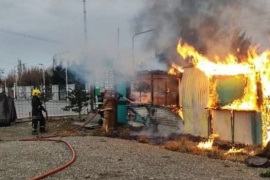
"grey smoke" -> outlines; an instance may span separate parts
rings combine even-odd
[[[166,60],[170,60],[174,61],[179,59],[176,53],[176,45],[180,39],[196,48],[201,53],[210,57],[217,55],[224,58],[232,49],[232,41],[238,31],[244,31],[242,27],[242,17],[249,16],[261,12],[262,6],[258,5],[266,2],[262,0],[256,2],[248,0],[245,1],[239,0],[160,0],[147,2],[145,10],[136,18],[136,24],[133,31],[137,32],[150,27],[159,29],[156,33],[152,35],[152,39],[148,42],[148,47],[152,47],[154,46],[158,53],[164,53],[166,57]]]

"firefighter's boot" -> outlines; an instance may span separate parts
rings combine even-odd
[[[36,129],[32,129],[32,135],[37,135],[38,133]]]
[[[40,126],[40,133],[45,133],[46,131],[45,130],[45,126]]]

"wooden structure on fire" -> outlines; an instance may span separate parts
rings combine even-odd
[[[207,137],[211,134],[214,133],[218,134],[220,139],[227,141],[251,144],[253,145],[262,143],[262,121],[261,112],[254,110],[241,110],[220,108],[225,104],[231,102],[231,99],[241,97],[241,89],[243,89],[245,85],[238,82],[233,79],[226,79],[219,84],[228,90],[219,95],[220,99],[216,101],[220,103],[209,104],[210,97],[213,89],[213,82],[201,71],[193,67],[185,69],[179,86],[180,92],[179,104],[182,108],[185,127],[185,133],[203,137]]]
[[[133,81],[131,91],[131,98],[137,102],[148,104],[151,104],[164,106],[168,107],[173,106],[177,106],[179,97],[178,92],[178,86],[179,82],[177,77],[170,75],[167,72],[156,70],[152,71],[141,71],[137,72],[136,77]]]

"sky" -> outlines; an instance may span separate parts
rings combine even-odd
[[[43,67],[38,64],[43,64],[45,68],[52,66],[53,58],[64,61],[79,61],[86,54],[89,62],[86,66],[95,66],[102,59],[121,59],[123,63],[121,63],[124,68],[131,70],[133,65],[132,58],[132,36],[136,33],[132,27],[133,18],[139,14],[144,4],[145,0],[128,1],[124,0],[86,0],[86,12],[87,48],[85,44],[83,0],[23,0],[0,0],[0,16],[2,17],[0,25],[0,48],[1,60],[0,69],[4,69],[5,75],[14,69],[18,64],[18,59],[28,67]],[[136,56],[143,53],[143,49],[138,48],[143,41],[138,37],[134,43]],[[153,52],[146,53],[145,57],[149,56],[153,56]],[[145,27],[146,30],[153,27]]]
[[[203,34],[201,32],[204,16],[210,19],[216,18],[219,23],[219,30],[230,32],[231,27],[239,27],[246,32],[247,36],[252,38],[253,42],[260,45],[261,49],[268,49],[270,46],[269,36],[270,32],[269,17],[270,19],[270,3],[266,0],[259,0],[255,3],[251,0],[230,0],[226,1],[222,0],[204,0],[200,1],[190,0],[117,0],[86,0],[86,18],[87,40],[85,40],[84,25],[83,0],[1,0],[0,3],[0,69],[3,69],[6,75],[18,66],[18,59],[28,67],[41,67],[48,68],[53,66],[53,56],[57,61],[61,60],[70,64],[75,63],[80,66],[93,72],[99,71],[109,61],[114,62],[114,66],[124,73],[132,73],[134,69],[139,63],[146,62],[155,59],[155,53],[165,51],[172,43],[172,39],[179,40],[179,30],[184,29],[185,20],[190,20],[189,26],[198,30],[199,34]],[[211,43],[207,45],[215,52],[226,48],[224,43],[226,39],[220,38],[218,43],[211,38]],[[138,35],[133,40],[133,36],[137,33],[149,30],[156,29],[153,31]],[[203,42],[209,42],[202,36],[198,38]],[[180,19],[185,14],[186,19]],[[86,77],[92,74],[84,74]],[[134,51],[131,49],[134,44]]]

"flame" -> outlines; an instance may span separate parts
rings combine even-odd
[[[208,140],[204,142],[201,142],[196,146],[200,149],[212,150],[212,148],[215,137],[218,137],[218,134],[212,134],[210,135]]]
[[[230,54],[222,61],[220,59],[217,55],[214,60],[210,60],[206,57],[197,52],[193,47],[179,41],[177,48],[178,53],[185,59],[187,58],[191,58],[192,62],[195,66],[197,68],[204,72],[209,79],[213,76],[244,76],[247,80],[247,84],[244,90],[244,95],[241,99],[237,99],[233,102],[221,108],[226,109],[251,110],[258,110],[257,101],[257,75],[256,70],[261,68],[259,63],[254,64],[250,63],[254,60],[250,58],[256,56],[254,49],[249,51],[249,57],[247,62],[242,63],[238,63],[237,57]],[[207,106],[213,105],[217,100],[217,93],[210,98]],[[211,85],[215,87],[217,85],[213,84]],[[270,93],[270,87],[269,89],[269,95]],[[259,60],[254,61],[258,62]],[[213,93],[216,91],[212,91]]]
[[[262,115],[262,128],[263,144],[264,146],[268,143],[270,135],[267,135],[267,127],[270,126],[270,73],[269,69],[270,67],[270,50],[266,50],[261,53],[257,53],[258,47],[253,47],[249,49],[247,53],[248,55],[246,59],[242,59],[242,62],[238,62],[238,58],[231,54],[221,60],[217,55],[214,59],[210,59],[196,51],[195,48],[185,43],[180,40],[177,47],[177,51],[183,58],[192,62],[195,67],[204,72],[206,76],[210,79],[214,76],[243,76],[246,80],[243,96],[240,98],[235,100],[231,103],[223,106],[222,109],[245,110],[250,110],[261,111]],[[218,99],[217,94],[210,94],[209,99],[208,105],[215,105]],[[212,83],[213,89],[214,89],[216,85]],[[240,50],[238,47],[237,49],[238,53]],[[210,93],[215,91],[210,91]]]
[[[182,109],[179,109],[178,114],[182,119],[184,119],[183,114],[183,113]]]
[[[173,62],[171,66],[173,66],[169,69],[168,74],[175,75],[176,75],[180,72],[181,73],[185,72],[184,71],[183,67],[179,66],[174,63]]]
[[[181,107],[180,108],[176,107],[174,107],[171,111],[174,113],[178,114],[182,119],[184,119],[183,116],[183,111]]]
[[[225,153],[224,152],[225,155],[232,154],[242,153],[246,153],[246,152],[243,148],[239,149],[238,149],[234,147],[233,147],[230,149]]]
[[[267,135],[266,142],[267,144],[270,140],[270,126],[268,127],[267,128]]]
[[[182,46],[181,41],[180,41],[177,47],[177,50],[180,55],[185,59],[189,57],[190,58],[192,58],[192,63],[199,69],[204,72],[207,76],[220,75],[234,75],[252,73],[252,68],[248,63],[238,64],[237,59],[236,57],[232,55],[228,55],[225,61],[219,62],[219,58],[217,56],[216,61],[216,63],[207,59],[206,57],[202,55],[198,52],[191,46],[187,45],[189,44],[183,44]]]
[[[197,146],[198,148],[203,149],[211,150],[212,148],[213,143],[214,139],[209,139],[205,142],[200,142]]]

